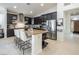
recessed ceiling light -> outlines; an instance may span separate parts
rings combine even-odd
[[[31,10],[30,13],[33,13]]]
[[[43,7],[45,5],[42,3],[39,5]]]
[[[16,8],[16,6],[12,7],[15,8]]]

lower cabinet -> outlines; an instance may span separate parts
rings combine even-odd
[[[14,36],[14,29],[7,29],[7,37],[10,37]]]
[[[3,29],[0,29],[0,38],[4,38],[4,34]]]
[[[42,40],[48,39],[47,38],[47,33],[43,33],[42,36]]]
[[[48,43],[49,42],[44,41],[47,39],[47,33],[43,33],[42,36],[42,48],[43,48],[47,47]]]

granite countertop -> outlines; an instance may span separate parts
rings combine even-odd
[[[32,31],[30,30],[31,31],[26,30],[27,33],[33,35],[40,34],[48,32],[47,30],[37,29],[33,29]],[[18,28],[15,28],[11,26],[9,29],[26,29],[24,28],[20,28],[22,27]]]
[[[33,29],[33,31],[25,31],[31,34],[32,35],[40,34],[48,32],[47,30],[41,30]]]

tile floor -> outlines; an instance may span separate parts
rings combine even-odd
[[[15,45],[14,41],[14,37],[9,37],[11,38],[4,39],[0,39],[0,55],[22,55],[22,51],[18,49],[19,48]],[[25,55],[30,55],[31,49],[27,49],[25,52]]]
[[[50,42],[46,48],[44,49],[42,54],[45,55],[79,55],[79,35],[75,35],[77,34],[73,35],[70,39],[69,36],[67,39],[66,37],[64,41],[60,41],[56,40],[57,41],[53,40],[48,40],[46,41]]]
[[[47,47],[43,49],[43,53],[42,51],[41,55],[79,55],[79,35],[72,35],[72,37],[70,38],[68,37],[67,39],[66,37],[64,41],[54,40],[47,39],[46,41],[49,43]],[[4,39],[0,39],[0,55],[22,55],[22,51],[20,51],[14,43],[14,37],[9,37],[11,38]],[[25,54],[28,55],[30,54],[30,49],[26,50]]]

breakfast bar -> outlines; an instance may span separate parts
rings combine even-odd
[[[26,32],[24,33],[30,34],[31,38],[31,54],[34,55],[38,54],[42,52],[42,34],[48,32],[47,30],[41,29],[37,30],[39,29],[34,29],[32,28],[28,30],[23,30]],[[19,30],[20,29],[24,29],[23,26],[25,25],[22,24],[20,24],[15,27],[10,27],[10,29],[15,29]],[[26,41],[25,37],[23,40],[21,38],[22,41]]]
[[[26,35],[27,34],[30,34],[31,38],[31,55],[36,55],[41,53],[42,51],[42,35],[43,33],[47,33],[49,31],[45,30],[31,29],[33,30],[25,30]],[[22,28],[13,28],[18,30],[19,29],[24,29]],[[24,40],[20,39],[25,42],[26,41],[25,37]]]
[[[31,54],[34,55],[38,54],[42,52],[42,34],[48,32],[47,30],[39,30],[33,29],[33,31],[31,31],[32,39],[31,43],[32,41],[32,48],[31,46],[32,51]]]

